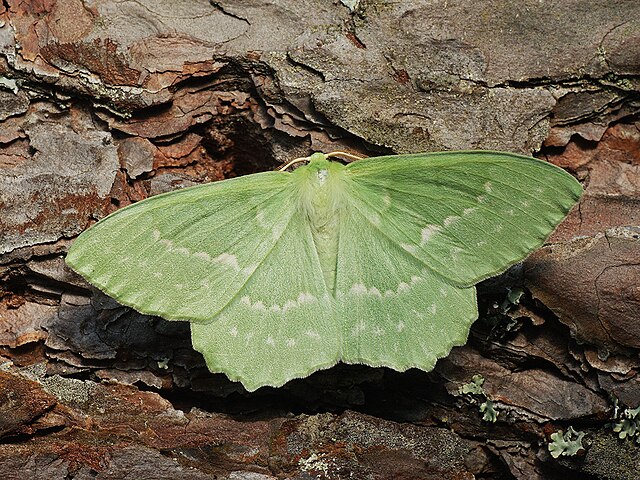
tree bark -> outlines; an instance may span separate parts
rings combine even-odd
[[[120,478],[228,479],[311,478],[510,478],[525,479],[584,478],[635,479],[640,465],[640,448],[612,430],[640,400],[640,6],[636,0],[539,2],[531,0],[443,1],[226,1],[4,0],[0,6],[0,471],[7,479]],[[265,170],[313,151],[346,150],[363,155],[461,149],[494,149],[534,155],[567,169],[585,184],[585,196],[545,246],[519,266],[479,286],[480,319],[473,325],[468,343],[440,360],[432,373],[341,365],[275,389],[265,387],[251,394],[221,374],[211,374],[191,346],[188,325],[141,315],[100,294],[63,264],[72,239],[98,219],[130,203],[177,188]],[[576,454],[552,458],[548,446],[554,433],[570,427],[586,433]],[[479,408],[488,401],[498,413],[496,423],[484,420]],[[475,374],[485,380],[475,394],[460,390]]]

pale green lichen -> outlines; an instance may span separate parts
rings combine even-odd
[[[495,423],[498,416],[498,412],[494,409],[494,404],[490,399],[480,405],[479,410],[483,415],[482,420],[489,422]]]
[[[634,409],[628,408],[622,410],[618,409],[617,398],[614,404],[614,419],[618,421],[613,424],[613,431],[617,433],[620,439],[627,439],[635,440],[635,442],[640,444],[640,405]]]
[[[516,287],[508,289],[507,293],[502,301],[495,301],[485,317],[485,322],[491,326],[491,337],[496,338],[501,338],[510,332],[518,330],[522,326],[521,314],[518,308],[524,296],[524,290]]]
[[[515,288],[511,289],[511,287],[508,291],[507,298],[506,296],[506,301],[508,301],[510,305],[516,305],[520,304],[520,302],[524,294],[524,290],[520,288]]]
[[[582,440],[586,432],[576,431],[570,426],[565,434],[562,430],[550,435],[552,441],[548,445],[548,449],[552,456],[552,457],[557,458],[561,456],[574,456],[579,450],[583,449]]]
[[[356,11],[354,10],[358,7],[359,1],[360,0],[341,0],[341,3],[347,7],[348,7],[351,12]]]
[[[473,394],[484,395],[485,393],[482,387],[484,383],[484,379],[481,375],[477,374],[472,377],[472,382],[462,385],[459,389],[460,394]]]
[[[167,370],[169,368],[169,364],[170,358],[168,357],[157,361],[158,368]]]
[[[15,79],[8,78],[3,76],[0,76],[0,88],[5,88],[11,91],[15,94],[17,94],[19,90],[18,85]]]
[[[483,388],[485,380],[481,375],[477,374],[472,377],[472,381],[459,387],[458,391],[462,395],[467,395],[468,400],[473,404],[478,403],[478,400],[472,396],[475,395],[481,397],[484,401],[480,404],[479,409],[480,413],[484,413],[482,419],[484,421],[495,423],[498,417],[499,412],[495,409],[494,404],[487,396]]]

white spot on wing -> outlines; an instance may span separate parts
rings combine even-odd
[[[373,224],[377,226],[379,226],[381,223],[381,219],[379,215],[374,212],[372,212],[367,215],[367,219]]]
[[[236,256],[231,254],[223,253],[213,259],[213,261],[222,265],[228,266],[237,271],[241,270],[237,260]]]
[[[316,300],[315,296],[310,293],[306,292],[302,292],[299,296],[297,301],[299,305],[300,304],[307,302],[311,302],[315,300]]]
[[[311,330],[309,330],[305,332],[305,335],[316,340],[320,340],[321,338],[320,334],[315,331]]]
[[[410,253],[415,254],[416,250],[417,250],[415,245],[405,244],[404,243],[400,245],[403,249]]]
[[[302,304],[317,301],[316,297],[310,293],[306,292],[301,292],[297,299],[289,299],[282,305],[276,304],[266,305],[261,301],[252,302],[251,298],[248,296],[244,296],[240,299],[240,303],[244,304],[256,310],[265,311],[269,310],[273,312],[285,312],[291,309],[298,307]]]
[[[371,296],[382,297],[382,293],[380,292],[378,288],[374,287],[368,288],[363,284],[354,284],[349,291],[350,294],[362,296],[365,295]]]
[[[271,225],[265,220],[265,214],[264,210],[258,210],[256,214],[256,220],[259,226],[266,229],[270,229]]]
[[[286,224],[282,223],[277,223],[273,226],[271,230],[273,239],[279,239],[284,231]]]
[[[366,324],[363,320],[359,320],[354,327],[353,326],[352,332],[354,336],[358,336],[363,332],[365,331],[367,326]]]
[[[243,274],[248,275],[250,275],[257,269],[259,265],[257,264],[252,264],[246,267],[241,270]]]
[[[82,272],[88,274],[92,273],[95,269],[95,266],[93,265],[86,265],[79,270]]]
[[[388,207],[391,203],[391,198],[389,194],[385,194],[383,197],[383,199],[384,205]]]
[[[423,277],[415,275],[410,278],[409,283],[404,282],[400,282],[397,287],[395,291],[390,289],[384,292],[384,296],[388,297],[400,295],[402,293],[411,289],[411,287],[423,280]],[[422,273],[424,274],[425,272],[423,269]]]
[[[441,231],[441,227],[437,225],[428,225],[422,229],[421,234],[421,245],[423,245],[427,243],[433,235],[440,231]]]
[[[163,240],[159,240],[158,244],[159,243],[169,249],[173,246],[173,242],[171,240],[165,239],[161,239]]]
[[[401,332],[405,329],[405,325],[404,322],[401,321],[400,320],[396,326],[396,330],[397,332]]]
[[[294,300],[287,300],[282,307],[281,309],[279,305],[272,305],[271,308],[276,307],[278,307],[277,310],[281,310],[285,312],[290,309],[298,306],[298,302]]]
[[[205,252],[197,252],[193,254],[196,257],[206,261],[209,261],[211,258],[209,254]]]
[[[269,335],[266,340],[266,343],[271,346],[275,346],[275,341],[271,335]]]
[[[365,295],[368,291],[367,287],[363,284],[354,284],[349,291],[351,293],[355,295]]]
[[[465,216],[469,215],[475,211],[476,211],[477,208],[475,207],[471,207],[463,210],[463,215]]]
[[[492,192],[492,186],[491,182],[487,181],[483,186],[484,190],[488,193]]]
[[[282,309],[284,312],[288,311],[288,310],[296,307],[299,306],[299,302],[298,302],[295,300],[287,300],[283,306]]]
[[[288,338],[286,344],[288,347],[294,347],[296,344],[295,340],[292,338]]]
[[[174,250],[174,251],[181,254],[188,255],[190,254],[189,250],[187,248],[183,247],[179,247]]]
[[[446,217],[443,222],[444,226],[448,226],[454,223],[461,218],[458,216],[448,216],[450,217]]]
[[[95,283],[99,285],[105,285],[109,282],[113,275],[109,273],[107,274],[102,276],[97,279],[96,279]]]
[[[328,172],[326,169],[322,169],[317,172],[318,180],[321,185],[324,184],[328,176]]]
[[[159,240],[161,236],[161,232],[159,230],[155,229],[152,233],[153,239],[157,241],[158,240]]]
[[[229,330],[229,334],[233,337],[236,337],[238,334],[238,330],[236,326],[234,326]]]

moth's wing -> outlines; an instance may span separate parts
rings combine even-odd
[[[250,391],[264,385],[278,386],[293,378],[305,376],[318,369],[335,364],[339,357],[339,332],[334,322],[332,301],[326,288],[307,219],[298,208],[297,190],[289,173],[268,172],[163,194],[125,208],[99,222],[75,241],[67,256],[67,262],[92,283],[119,301],[144,313],[159,315],[168,319],[191,320],[193,346],[203,354],[211,371],[226,373],[232,380],[240,380]]]
[[[460,286],[469,286],[503,271],[511,265],[521,260],[542,244],[578,200],[582,192],[581,186],[571,175],[548,163],[520,155],[483,151],[471,151],[369,158],[347,165],[351,203],[368,221],[368,227],[387,237],[430,270],[438,273]]]
[[[276,245],[294,213],[289,173],[266,172],[162,194],[124,208],[105,218],[79,236],[70,248],[66,260],[69,265],[93,284],[120,302],[146,314],[158,315],[171,320],[210,321],[234,298]]]
[[[326,287],[306,214],[297,209],[279,239],[232,301],[210,324],[191,324],[193,347],[203,354],[211,371],[225,373],[230,379],[240,381],[250,392],[265,385],[278,387],[294,378],[304,377],[319,369],[327,368],[338,362],[340,355],[340,332],[334,316],[333,300]]]
[[[453,346],[465,343],[471,323],[477,318],[475,287],[459,287],[436,272],[431,270],[405,250],[385,232],[385,224],[392,219],[377,214],[347,201],[340,223],[340,235],[336,274],[336,318],[342,323],[342,360],[348,363],[363,363],[373,366],[387,366],[400,371],[415,367],[428,371],[434,367],[437,359],[446,355]]]

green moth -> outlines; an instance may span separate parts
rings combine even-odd
[[[463,344],[478,313],[474,283],[500,273],[540,246],[580,197],[583,188],[571,175],[549,163],[514,154],[485,151],[471,151],[372,157],[345,164],[329,159],[337,154],[316,153],[305,159],[309,163],[294,170],[264,172],[198,186],[156,196],[114,212],[80,235],[70,248],[66,261],[73,269],[116,300],[143,313],[191,322],[192,343],[204,356],[211,372],[223,372],[252,391],[264,385],[277,386],[340,362],[385,366],[401,371],[414,367],[427,371],[454,346]]]

